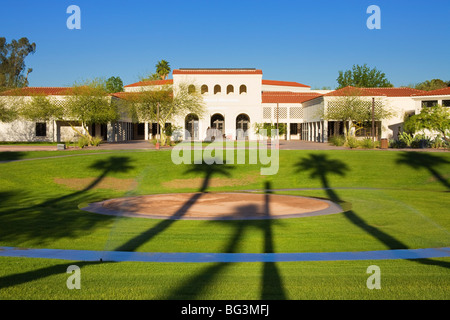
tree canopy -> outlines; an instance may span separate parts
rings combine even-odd
[[[423,82],[419,83],[414,86],[415,89],[430,91],[431,90],[435,90],[444,88],[450,86],[450,81],[444,81],[440,79],[434,79],[430,80],[427,80]]]
[[[445,141],[450,141],[449,137],[450,127],[450,113],[449,108],[445,107],[441,105],[436,105],[432,107],[426,107],[422,108],[420,113],[412,116],[407,119],[404,126],[407,130],[413,133],[417,131],[426,129],[427,130],[439,132],[442,136]]]
[[[13,40],[9,43],[6,42],[6,38],[0,36],[0,87],[7,88],[15,88],[26,87],[28,84],[28,74],[33,71],[29,67],[24,75],[26,66],[25,63],[25,59],[29,54],[33,54],[36,50],[36,44],[29,41],[28,38],[24,37],[17,40]]]
[[[158,62],[155,67],[156,67],[156,73],[160,76],[161,80],[165,80],[166,78],[169,74],[171,70],[169,63],[165,60],[160,60],[162,61],[158,61]]]
[[[363,128],[364,124],[372,120],[372,118],[376,121],[380,121],[392,117],[393,113],[381,100],[375,100],[374,111],[372,115],[372,101],[361,97],[359,89],[356,88],[347,90],[342,96],[333,97],[328,103],[324,111],[320,116],[324,119],[331,121],[342,121],[349,125],[348,132],[345,124],[344,127],[344,134],[347,139],[353,132],[352,127],[356,133],[356,131]]]
[[[353,65],[352,70],[340,71],[337,79],[338,85],[337,89],[343,88],[348,86],[359,87],[394,87],[387,79],[385,74],[375,68],[369,68],[366,63],[363,65]]]
[[[175,117],[184,116],[192,112],[201,118],[205,112],[205,105],[202,97],[199,91],[189,92],[187,84],[179,84],[176,88],[166,85],[154,90],[144,90],[130,95],[127,102],[129,106],[130,113],[136,121],[158,122],[161,129],[161,144],[164,145],[168,142],[167,138],[170,128],[166,128],[165,124],[175,120]]]
[[[121,78],[112,76],[105,81],[105,90],[109,93],[123,92],[123,82]]]

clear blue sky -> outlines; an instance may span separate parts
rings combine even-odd
[[[417,1],[413,0],[331,0],[327,1],[245,0],[186,0],[182,1],[104,0],[24,0],[18,1],[3,1],[0,13],[0,35],[10,40],[26,37],[37,44],[37,52],[26,59],[26,65],[34,70],[29,76],[30,86],[69,86],[75,82],[96,77],[120,76],[126,85],[135,82],[142,76],[154,72],[155,64],[162,59],[169,61],[172,69],[197,67],[244,67],[263,69],[263,79],[295,81],[316,87],[329,86],[335,88],[338,71],[350,69],[353,64],[367,64],[386,73],[387,77],[396,87],[435,78],[450,80],[450,0]],[[81,8],[81,30],[70,30],[66,27],[67,7],[73,4]],[[370,30],[366,27],[367,7],[373,4],[381,8],[381,30]]]

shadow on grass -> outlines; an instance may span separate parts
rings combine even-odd
[[[104,216],[81,214],[78,208],[78,204],[85,202],[90,202],[97,200],[95,195],[89,192],[107,176],[112,173],[126,172],[132,169],[128,157],[119,157],[113,156],[103,160],[99,160],[93,163],[90,168],[101,172],[94,181],[81,190],[74,192],[55,198],[49,199],[37,204],[33,204],[36,200],[27,195],[22,192],[18,191],[0,194],[2,200],[2,204],[8,204],[8,206],[3,205],[0,211],[0,241],[30,241],[34,243],[44,243],[48,240],[53,239],[65,238],[74,236],[80,231],[94,230],[97,226],[106,224],[112,218]]]
[[[345,177],[346,172],[349,171],[348,166],[342,161],[334,159],[329,159],[327,155],[323,154],[313,154],[308,157],[302,159],[296,164],[297,172],[304,171],[310,171],[310,177],[319,179],[330,200],[337,203],[343,202],[335,191],[330,186],[328,180],[328,175],[335,174]],[[393,236],[376,227],[369,224],[353,210],[349,210],[342,213],[351,223],[352,223],[379,241],[391,250],[398,249],[408,249],[408,246]],[[439,261],[427,259],[420,259],[416,260],[412,259],[411,261],[415,261],[424,264],[435,265],[447,268],[450,268],[450,263],[443,261]],[[429,159],[427,156],[425,159]]]
[[[198,193],[194,193],[183,205],[181,208],[176,211],[173,215],[138,235],[128,241],[114,250],[117,251],[134,251],[146,243],[152,240],[152,239],[166,230],[178,220],[184,216],[188,211],[201,197],[206,191],[208,189],[211,178],[216,175],[223,175],[227,177],[231,177],[229,171],[235,168],[233,166],[216,164],[214,163],[210,165],[203,163],[201,164],[196,164],[190,165],[188,169],[183,173],[198,173],[203,175],[203,181]]]
[[[399,164],[409,166],[414,169],[424,169],[428,170],[431,175],[445,187],[450,191],[450,184],[449,180],[448,175],[450,175],[450,161],[441,157],[435,155],[427,152],[401,152],[396,162]],[[437,169],[437,167],[447,165],[447,171],[446,173],[447,177],[442,175]]]
[[[70,274],[67,273],[67,268],[72,265],[77,265],[80,269],[85,266],[96,265],[109,262],[91,261],[74,261],[70,263],[64,263],[42,268],[15,274],[5,276],[0,278],[0,290],[3,289],[42,279],[55,275],[62,274],[66,274],[68,278]],[[60,284],[64,289],[64,282]]]
[[[0,163],[3,162],[8,162],[23,159],[26,153],[25,152],[15,151],[3,151],[1,152],[0,153]]]
[[[275,253],[274,249],[272,227],[273,219],[266,219],[270,217],[269,202],[270,184],[266,182],[265,189],[266,189],[264,207],[264,215],[262,220],[244,220],[222,221],[214,222],[233,226],[234,230],[233,234],[223,250],[224,253],[237,253],[241,242],[244,241],[244,234],[248,229],[253,228],[261,229],[264,241],[263,253]],[[207,267],[203,271],[189,279],[179,287],[171,292],[167,298],[168,300],[185,299],[195,299],[199,297],[203,291],[219,277],[220,273],[232,265],[234,263],[220,262]],[[270,262],[264,262],[261,280],[261,299],[265,300],[286,299],[286,295],[281,277],[276,263]],[[249,212],[259,212],[260,210],[254,205],[244,205],[239,207],[233,215],[229,218],[237,216],[240,217],[248,215]],[[240,284],[229,284],[231,286]]]

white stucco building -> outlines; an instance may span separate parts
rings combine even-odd
[[[263,79],[263,70],[250,68],[186,68],[173,70],[172,79],[167,80],[143,81],[124,86],[124,92],[112,94],[109,99],[122,99],[128,94],[145,90],[156,90],[164,86],[172,86],[176,89],[181,83],[190,85],[191,89],[201,93],[206,107],[206,114],[202,117],[192,114],[176,115],[171,124],[186,129],[195,140],[209,139],[212,135],[223,135],[228,139],[236,139],[238,135],[244,135],[252,140],[257,138],[254,128],[254,123],[282,123],[286,125],[286,133],[280,138],[322,142],[326,142],[329,136],[342,133],[342,122],[324,120],[320,116],[336,97],[343,96],[351,87],[335,90],[312,90],[310,86],[295,82]],[[375,99],[389,108],[394,113],[393,117],[377,122],[377,138],[396,138],[402,127],[404,116],[420,112],[420,108],[438,103],[450,107],[450,88],[426,92],[410,88],[360,88],[360,95],[369,101]],[[0,141],[66,141],[74,139],[74,134],[67,122],[55,121],[43,123],[18,120],[10,123],[0,123]],[[155,138],[157,124],[145,122],[135,123],[124,114],[118,122],[105,124],[95,124],[89,127],[91,135],[100,136],[110,142]],[[20,96],[26,98],[35,93],[47,95],[56,100],[61,99],[70,94],[70,88],[40,88],[22,88]],[[7,92],[3,92],[0,97],[4,102],[13,103],[17,98],[17,91],[13,97]],[[360,135],[369,135],[363,130]]]

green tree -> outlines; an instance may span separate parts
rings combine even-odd
[[[92,144],[93,138],[89,133],[88,126],[94,124],[104,124],[116,121],[120,118],[119,106],[108,94],[104,82],[97,79],[86,81],[80,84],[74,84],[71,89],[71,94],[65,97],[65,98],[62,102],[64,110],[64,116],[67,120],[80,122],[83,129],[82,133],[73,126],[72,129],[80,135],[86,138]]]
[[[33,71],[30,67],[27,71],[25,76],[24,74],[25,70],[25,59],[29,54],[33,54],[36,49],[36,43],[30,43],[26,37],[21,38],[18,40],[13,40],[9,43],[6,42],[6,38],[0,36],[0,87],[9,88],[13,88],[24,87],[28,85],[28,74]]]
[[[52,101],[49,96],[41,95],[34,95],[27,101],[20,104],[18,110],[18,116],[26,120],[33,121],[41,121],[62,120],[64,117],[64,110],[61,104],[56,101]]]
[[[361,97],[362,92],[357,88],[352,88],[350,87],[343,92],[341,96],[331,97],[324,109],[318,116],[329,121],[342,121],[344,124],[344,135],[347,141],[350,136],[352,136],[366,124],[372,120],[372,118],[376,121],[382,121],[383,119],[387,119],[393,116],[393,112],[380,100],[375,101],[374,111],[372,116],[372,101]]]
[[[262,134],[262,130],[266,130],[265,133],[267,137],[272,137],[272,130],[273,130],[277,129],[277,124],[271,123],[255,123],[254,126],[255,134],[259,135]],[[278,134],[280,136],[286,133],[286,127],[285,123],[278,123]]]
[[[370,69],[366,64],[362,65],[353,65],[352,70],[340,71],[337,79],[338,85],[337,90],[348,86],[359,87],[394,87],[386,78],[385,74],[375,68]]]
[[[433,79],[431,80],[427,80],[418,84],[417,84],[413,87],[416,89],[429,91],[431,90],[435,90],[443,88],[450,86],[450,81],[447,81],[447,82],[440,79]]]
[[[156,74],[158,74],[162,80],[165,80],[166,78],[169,74],[171,70],[169,63],[170,62],[168,62],[164,60],[160,60],[156,65]]]
[[[410,128],[414,128],[415,131],[420,130],[427,130],[439,132],[442,136],[445,141],[450,141],[449,137],[450,125],[450,113],[449,108],[441,105],[434,105],[436,106],[422,108],[420,113],[416,115],[411,116],[407,121],[406,125]]]
[[[1,96],[0,99],[0,122],[6,122],[4,123],[15,121],[13,120],[17,119],[17,111],[13,104],[12,106],[8,106],[5,102],[1,100]]]
[[[108,93],[112,93],[121,92],[123,91],[123,82],[121,78],[112,76],[113,77],[108,78],[105,83],[105,88]]]
[[[129,112],[136,121],[142,121],[155,122],[159,123],[161,134],[160,141],[163,146],[169,142],[167,138],[171,133],[171,129],[165,126],[166,123],[170,123],[178,116],[186,115],[190,113],[194,113],[201,118],[205,112],[205,106],[203,98],[199,92],[195,92],[189,93],[188,84],[181,84],[175,89],[171,86],[165,85],[158,89],[152,90],[143,90],[139,92],[131,94],[127,100]]]

